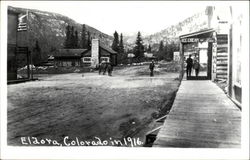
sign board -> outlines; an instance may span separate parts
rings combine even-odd
[[[206,42],[212,42],[216,41],[212,38],[182,38],[181,41],[181,43],[191,43]]]
[[[92,39],[91,52],[91,61],[92,59],[91,65],[92,67],[96,67],[99,63],[99,40],[97,39]]]
[[[179,61],[180,59],[180,52],[174,52],[174,61]]]

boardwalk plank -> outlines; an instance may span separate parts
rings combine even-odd
[[[186,147],[197,148],[236,148],[240,147],[241,141],[241,112],[229,98],[225,95],[223,91],[211,81],[182,81],[181,85],[177,94],[175,101],[171,110],[158,134],[153,146],[158,147],[177,147],[181,148]]]

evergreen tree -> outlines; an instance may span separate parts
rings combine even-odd
[[[79,44],[78,35],[78,31],[76,30],[74,34],[74,45],[73,43],[74,48],[79,48],[78,42]]]
[[[87,47],[89,49],[91,49],[91,35],[89,31],[86,33],[88,34]]]
[[[34,49],[33,47],[33,52],[32,61],[34,65],[38,65],[41,61],[41,49],[39,45],[38,40],[36,40],[35,45]]]
[[[164,59],[164,46],[163,41],[160,41],[160,43],[158,51],[158,57],[160,60]]]
[[[117,32],[115,31],[116,32],[112,35],[114,35],[114,39],[112,45],[112,49],[117,52],[119,52],[119,36]]]
[[[71,49],[75,47],[74,42],[75,44],[75,39],[74,30],[74,26],[71,26],[70,29],[70,35],[69,39],[70,43],[70,47]]]
[[[152,52],[151,47],[151,45],[149,43],[147,50],[148,53],[151,53]]]
[[[119,47],[119,53],[124,53],[124,49],[123,40],[123,36],[121,32],[120,36]]]
[[[143,42],[141,37],[141,33],[139,31],[138,33],[134,49],[134,53],[135,57],[136,58],[138,62],[140,62],[144,56],[144,49]]]
[[[84,23],[82,26],[81,42],[81,43],[80,47],[83,48],[88,48],[88,42],[86,36],[86,27]]]
[[[66,38],[64,44],[64,48],[70,48],[70,27],[68,24],[66,27]]]
[[[120,37],[118,49],[118,56],[117,57],[118,63],[124,63],[125,62],[127,58],[124,52],[123,37],[122,33],[121,35],[120,33]]]

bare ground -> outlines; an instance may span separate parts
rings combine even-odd
[[[68,136],[73,139],[77,137],[82,140],[93,140],[95,136],[104,139],[121,139],[125,137],[139,138],[144,142],[145,134],[151,129],[153,119],[159,117],[162,112],[166,112],[166,106],[169,110],[169,104],[178,88],[180,82],[176,79],[179,73],[170,73],[157,68],[155,77],[149,77],[148,66],[135,66],[125,68],[115,69],[112,77],[105,75],[98,75],[98,73],[75,73],[56,75],[40,75],[40,80],[18,84],[8,85],[8,145],[21,145],[21,137],[33,136],[39,139],[47,138],[56,140],[63,143],[63,137]]]

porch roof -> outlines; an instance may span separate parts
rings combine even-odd
[[[209,29],[205,29],[200,31],[195,32],[182,35],[179,36],[180,39],[187,38],[199,37],[203,35],[205,35],[216,31],[212,28]]]

